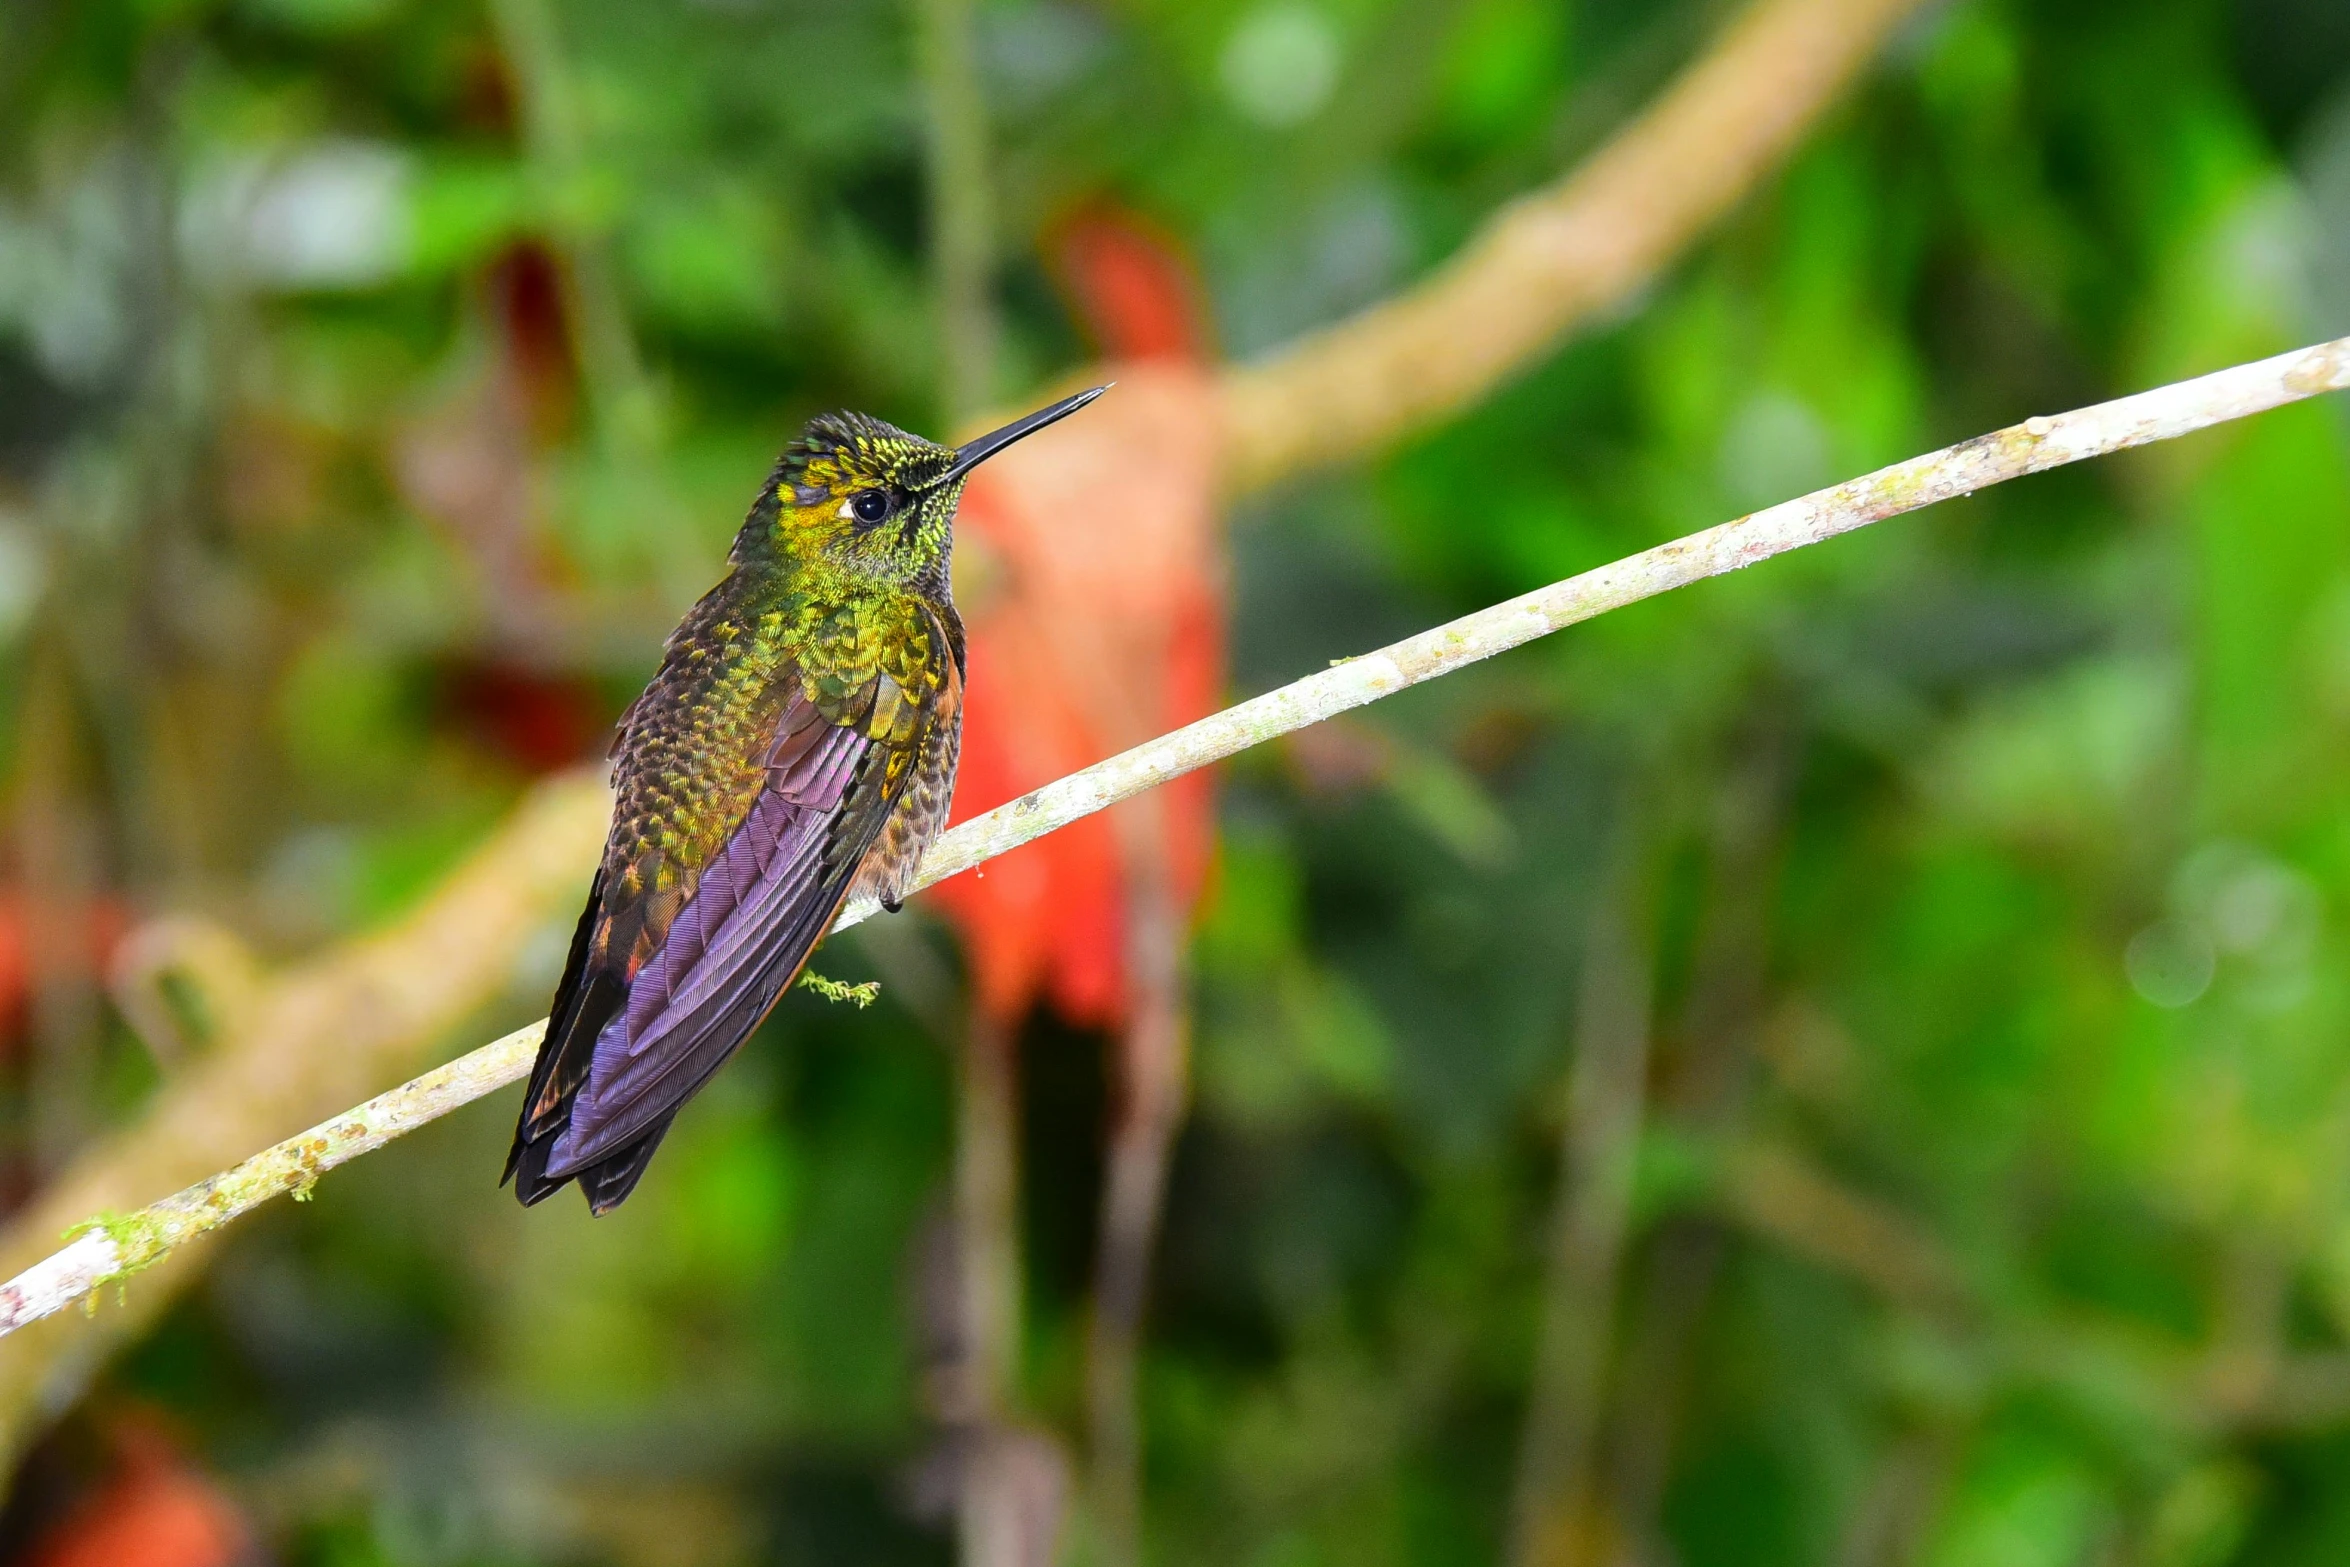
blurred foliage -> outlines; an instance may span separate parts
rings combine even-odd
[[[1495,1561],[1529,1381],[1594,865],[1620,830],[1655,868],[1656,1036],[1591,1508],[1638,1559],[1695,1566],[2334,1563],[2350,1548],[2350,437],[2342,406],[2301,406],[2145,454],[2012,486],[1630,611],[1232,765],[1197,968],[1197,1109],[1178,1156],[1143,1374],[1151,1559],[1287,1566]],[[358,928],[415,895],[542,769],[592,754],[788,431],[822,405],[935,426],[916,91],[898,7],[803,0],[13,0],[0,14],[0,681],[12,891],[0,927],[9,1191],[156,1078],[95,995],[91,955],[130,911],[205,910],[283,954]],[[1235,686],[1256,691],[1397,634],[1851,472],[2031,414],[2350,331],[2350,13],[2335,0],[1961,0],[1931,8],[1784,174],[1635,309],[1411,450],[1246,503],[1233,523]],[[889,986],[869,1013],[798,995],[683,1122],[640,1196],[600,1224],[567,1202],[525,1215],[492,1187],[508,1106],[455,1116],[263,1220],[25,1471],[0,1532],[13,1551],[87,1490],[93,1425],[132,1405],[169,1423],[289,1564],[930,1562],[948,1546],[909,1503],[924,1446],[918,1256],[942,1206],[952,1070]],[[1637,106],[1724,14],[1699,0],[989,0],[982,37],[999,172],[1007,396],[1084,354],[1033,241],[1077,202],[1110,195],[1193,247],[1229,353],[1250,354],[1392,291]],[[1073,1441],[1104,1095],[1099,1039],[1039,1019],[1027,1037],[1028,1403]],[[1841,1240],[1858,1211],[1948,1274],[1925,1299]],[[1811,1172],[1774,1206],[1741,1182],[1757,1148]],[[536,1015],[562,931],[493,1019]],[[847,944],[825,968],[861,980],[879,954]]]

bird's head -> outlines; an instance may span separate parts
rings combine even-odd
[[[1046,407],[959,447],[942,446],[860,413],[820,414],[784,453],[737,546],[738,556],[747,549],[823,560],[854,575],[900,584],[945,585],[954,517],[967,476],[981,461],[1091,402],[1107,388],[1098,387]]]

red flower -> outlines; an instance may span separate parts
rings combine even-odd
[[[955,820],[967,819],[1051,780],[1214,711],[1222,689],[1224,649],[1223,570],[1216,535],[1219,408],[1204,357],[1187,269],[1164,242],[1127,220],[1089,216],[1063,226],[1057,248],[1063,276],[1115,359],[1098,373],[1117,387],[1085,414],[1014,448],[976,473],[960,513],[956,588],[969,633],[970,671]],[[1075,1022],[1112,1025],[1124,1018],[1124,886],[1137,847],[1157,856],[1185,909],[1196,901],[1212,849],[1212,780],[1202,771],[1121,808],[1125,822],[1094,815],[942,885],[934,897],[963,935],[981,1006],[997,1019],[1014,1020],[1041,998]]]

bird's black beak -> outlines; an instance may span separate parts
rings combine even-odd
[[[963,477],[979,464],[1013,444],[1085,407],[1110,388],[1104,384],[1050,405],[956,448],[953,463],[936,484],[951,484]]]

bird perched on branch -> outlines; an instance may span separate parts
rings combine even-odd
[[[615,1208],[635,1186],[680,1106],[729,1058],[795,979],[848,896],[867,890],[893,911],[948,813],[960,740],[965,641],[948,582],[954,518],[967,475],[983,460],[1093,401],[1098,388],[1061,401],[958,448],[937,445],[860,414],[821,415],[783,454],[735,541],[729,575],[697,603],[668,641],[661,670],[623,718],[614,748],[614,822],[553,1003],[505,1172],[527,1206],[576,1179],[596,1214]]]

